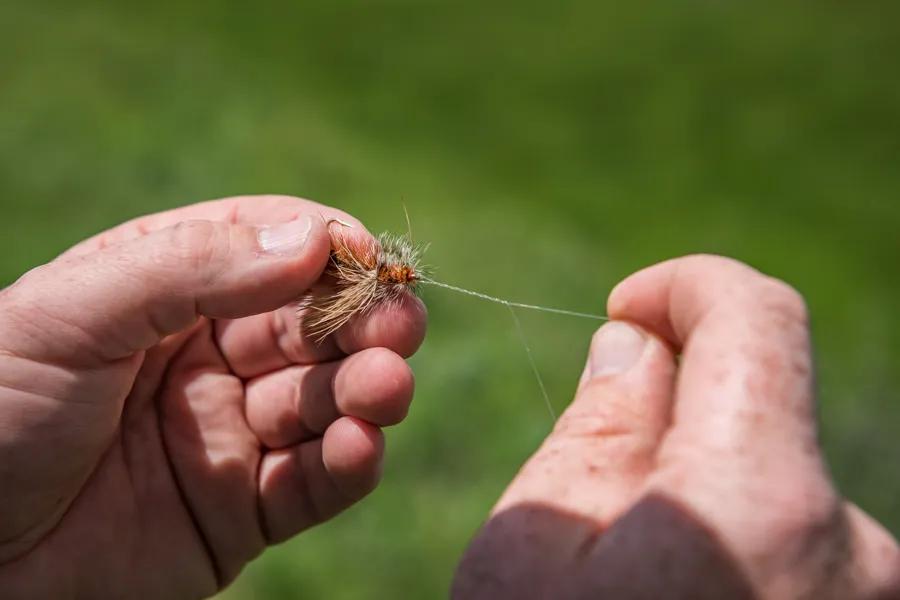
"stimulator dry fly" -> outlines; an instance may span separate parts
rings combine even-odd
[[[332,246],[329,264],[325,273],[333,283],[334,289],[328,294],[313,294],[302,304],[303,314],[302,320],[304,331],[320,342],[343,326],[356,314],[363,314],[384,303],[398,301],[405,293],[415,293],[418,285],[423,279],[420,263],[422,248],[411,241],[410,236],[399,236],[386,232],[365,241],[346,235],[343,227],[351,227],[339,221],[333,220],[328,223]]]

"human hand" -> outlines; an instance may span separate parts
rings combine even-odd
[[[425,306],[411,296],[355,320],[319,345],[303,335],[291,303],[318,280],[328,260],[330,242],[323,216],[355,224],[347,235],[369,236],[359,223],[344,213],[297,198],[268,196],[234,198],[195,205],[133,221],[80,244],[56,260],[30,272],[0,294],[0,593],[5,598],[120,597],[183,598],[209,596],[233,579],[244,565],[266,547],[330,518],[367,494],[378,482],[384,442],[380,428],[404,419],[413,391],[413,377],[403,358],[414,352],[425,336]]]
[[[792,289],[735,261],[698,255],[666,262],[635,274],[613,290],[607,306],[612,321],[597,332],[576,397],[549,437],[509,486],[459,566],[453,588],[456,598],[900,598],[900,550],[887,532],[855,506],[843,500],[830,479],[817,439],[812,364],[804,300]]]

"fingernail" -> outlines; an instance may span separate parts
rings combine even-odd
[[[591,346],[589,362],[592,377],[615,375],[627,371],[639,361],[647,342],[645,335],[636,328],[624,322],[615,321],[605,324],[594,336]]]
[[[258,233],[258,239],[259,245],[263,251],[271,254],[286,255],[298,253],[304,247],[311,229],[311,220],[309,216],[302,216],[293,221],[261,229]]]

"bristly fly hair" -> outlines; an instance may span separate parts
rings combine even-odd
[[[327,292],[313,292],[301,302],[301,322],[304,333],[319,343],[346,324],[356,315],[366,313],[383,304],[400,301],[404,294],[417,292],[417,286],[425,277],[421,263],[421,257],[426,248],[413,242],[411,230],[403,236],[385,232],[374,238],[347,235],[347,230],[353,226],[335,218],[327,222],[331,240],[331,253],[325,274],[332,286]]]

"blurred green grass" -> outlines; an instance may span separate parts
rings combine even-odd
[[[730,254],[792,283],[809,299],[817,345],[824,443],[840,489],[897,533],[900,529],[900,401],[900,324],[896,309],[900,295],[900,77],[900,4],[892,2],[626,3],[580,1],[495,3],[413,0],[282,2],[70,2],[7,0],[0,10],[0,282],[6,283],[74,242],[131,216],[214,197],[266,191],[302,195],[352,211],[374,229],[404,229],[402,203],[408,206],[417,238],[433,242],[427,259],[445,281],[528,302],[600,312],[609,288],[631,271],[668,257],[699,251]],[[439,290],[426,290],[431,316],[429,339],[413,361],[418,377],[417,399],[407,424],[389,432],[385,482],[368,501],[328,524],[264,554],[223,598],[322,598],[441,597],[446,591],[458,555],[500,491],[549,428],[548,417],[505,309]],[[557,410],[570,399],[589,339],[591,323],[529,313],[522,319]]]

